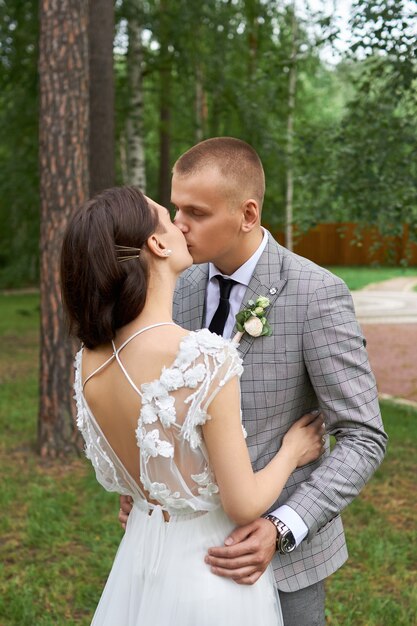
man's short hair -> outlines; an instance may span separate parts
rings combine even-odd
[[[249,197],[253,197],[259,204],[261,209],[265,191],[265,179],[263,167],[260,158],[254,149],[244,141],[231,137],[216,137],[202,141],[191,148],[178,158],[173,168],[173,174],[180,176],[186,176],[195,174],[207,168],[215,167],[227,182],[231,183],[231,189],[239,190],[239,194],[244,193]]]

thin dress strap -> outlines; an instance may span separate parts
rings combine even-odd
[[[120,359],[119,354],[122,349],[132,340],[139,335],[148,330],[161,326],[168,325],[172,325],[176,326],[175,322],[163,322],[150,325],[145,327],[139,330],[132,335],[126,340],[122,344],[117,350],[113,340],[111,341],[113,349],[113,353],[106,361],[90,374],[89,374],[82,385],[83,391],[86,384],[94,375],[98,373],[103,369],[115,358],[123,372],[126,378],[132,387],[138,394],[142,398],[142,394],[131,378],[123,364]]]
[[[126,378],[132,387],[142,399],[142,394],[138,387],[135,384],[128,373],[126,369],[121,361],[119,356],[119,352],[121,349],[125,344],[120,348],[116,350],[116,348],[114,343],[112,340],[113,351],[114,349],[114,355],[116,359]]]
[[[113,353],[106,361],[90,374],[87,376],[82,385],[83,392],[86,384],[95,374],[96,374],[106,367],[115,357],[115,353]]]

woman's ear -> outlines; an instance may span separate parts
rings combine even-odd
[[[147,240],[147,246],[151,254],[152,254],[160,258],[165,258],[169,257],[173,252],[169,249],[167,247],[156,233],[153,233]]]
[[[242,230],[245,232],[250,232],[253,228],[259,224],[260,216],[259,207],[257,201],[253,199],[248,199],[243,203],[242,208]]]

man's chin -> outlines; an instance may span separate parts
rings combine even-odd
[[[193,246],[187,245],[187,248],[190,255],[193,261],[193,264],[196,264],[200,262],[197,260],[198,256],[193,248]]]
[[[193,260],[193,264],[196,264],[194,265],[205,263],[206,261],[198,256],[198,255],[192,253],[194,252],[190,251],[191,256]]]

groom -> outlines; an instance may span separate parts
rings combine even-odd
[[[174,320],[191,330],[209,326],[221,310],[226,318],[222,335],[229,338],[235,332],[234,316],[251,299],[266,295],[271,303],[266,312],[273,335],[255,338],[245,333],[238,347],[245,366],[241,381],[243,419],[248,435],[247,442],[255,471],[261,469],[277,451],[288,428],[303,414],[318,408],[324,413],[327,433],[335,437],[335,447],[318,461],[296,470],[268,516],[235,530],[222,546],[210,548],[206,560],[215,574],[230,578],[241,584],[251,584],[257,580],[272,559],[283,612],[285,626],[324,626],[324,579],[344,564],[347,554],[340,512],[362,489],[382,460],[386,442],[378,405],[376,388],[350,295],[344,283],[329,272],[281,247],[260,224],[265,184],[262,165],[257,154],[248,144],[234,138],[220,137],[201,142],[182,155],[173,166],[172,201],[176,208],[175,223],[184,234],[195,265],[180,277],[174,302]],[[225,282],[220,276],[235,282]]]

